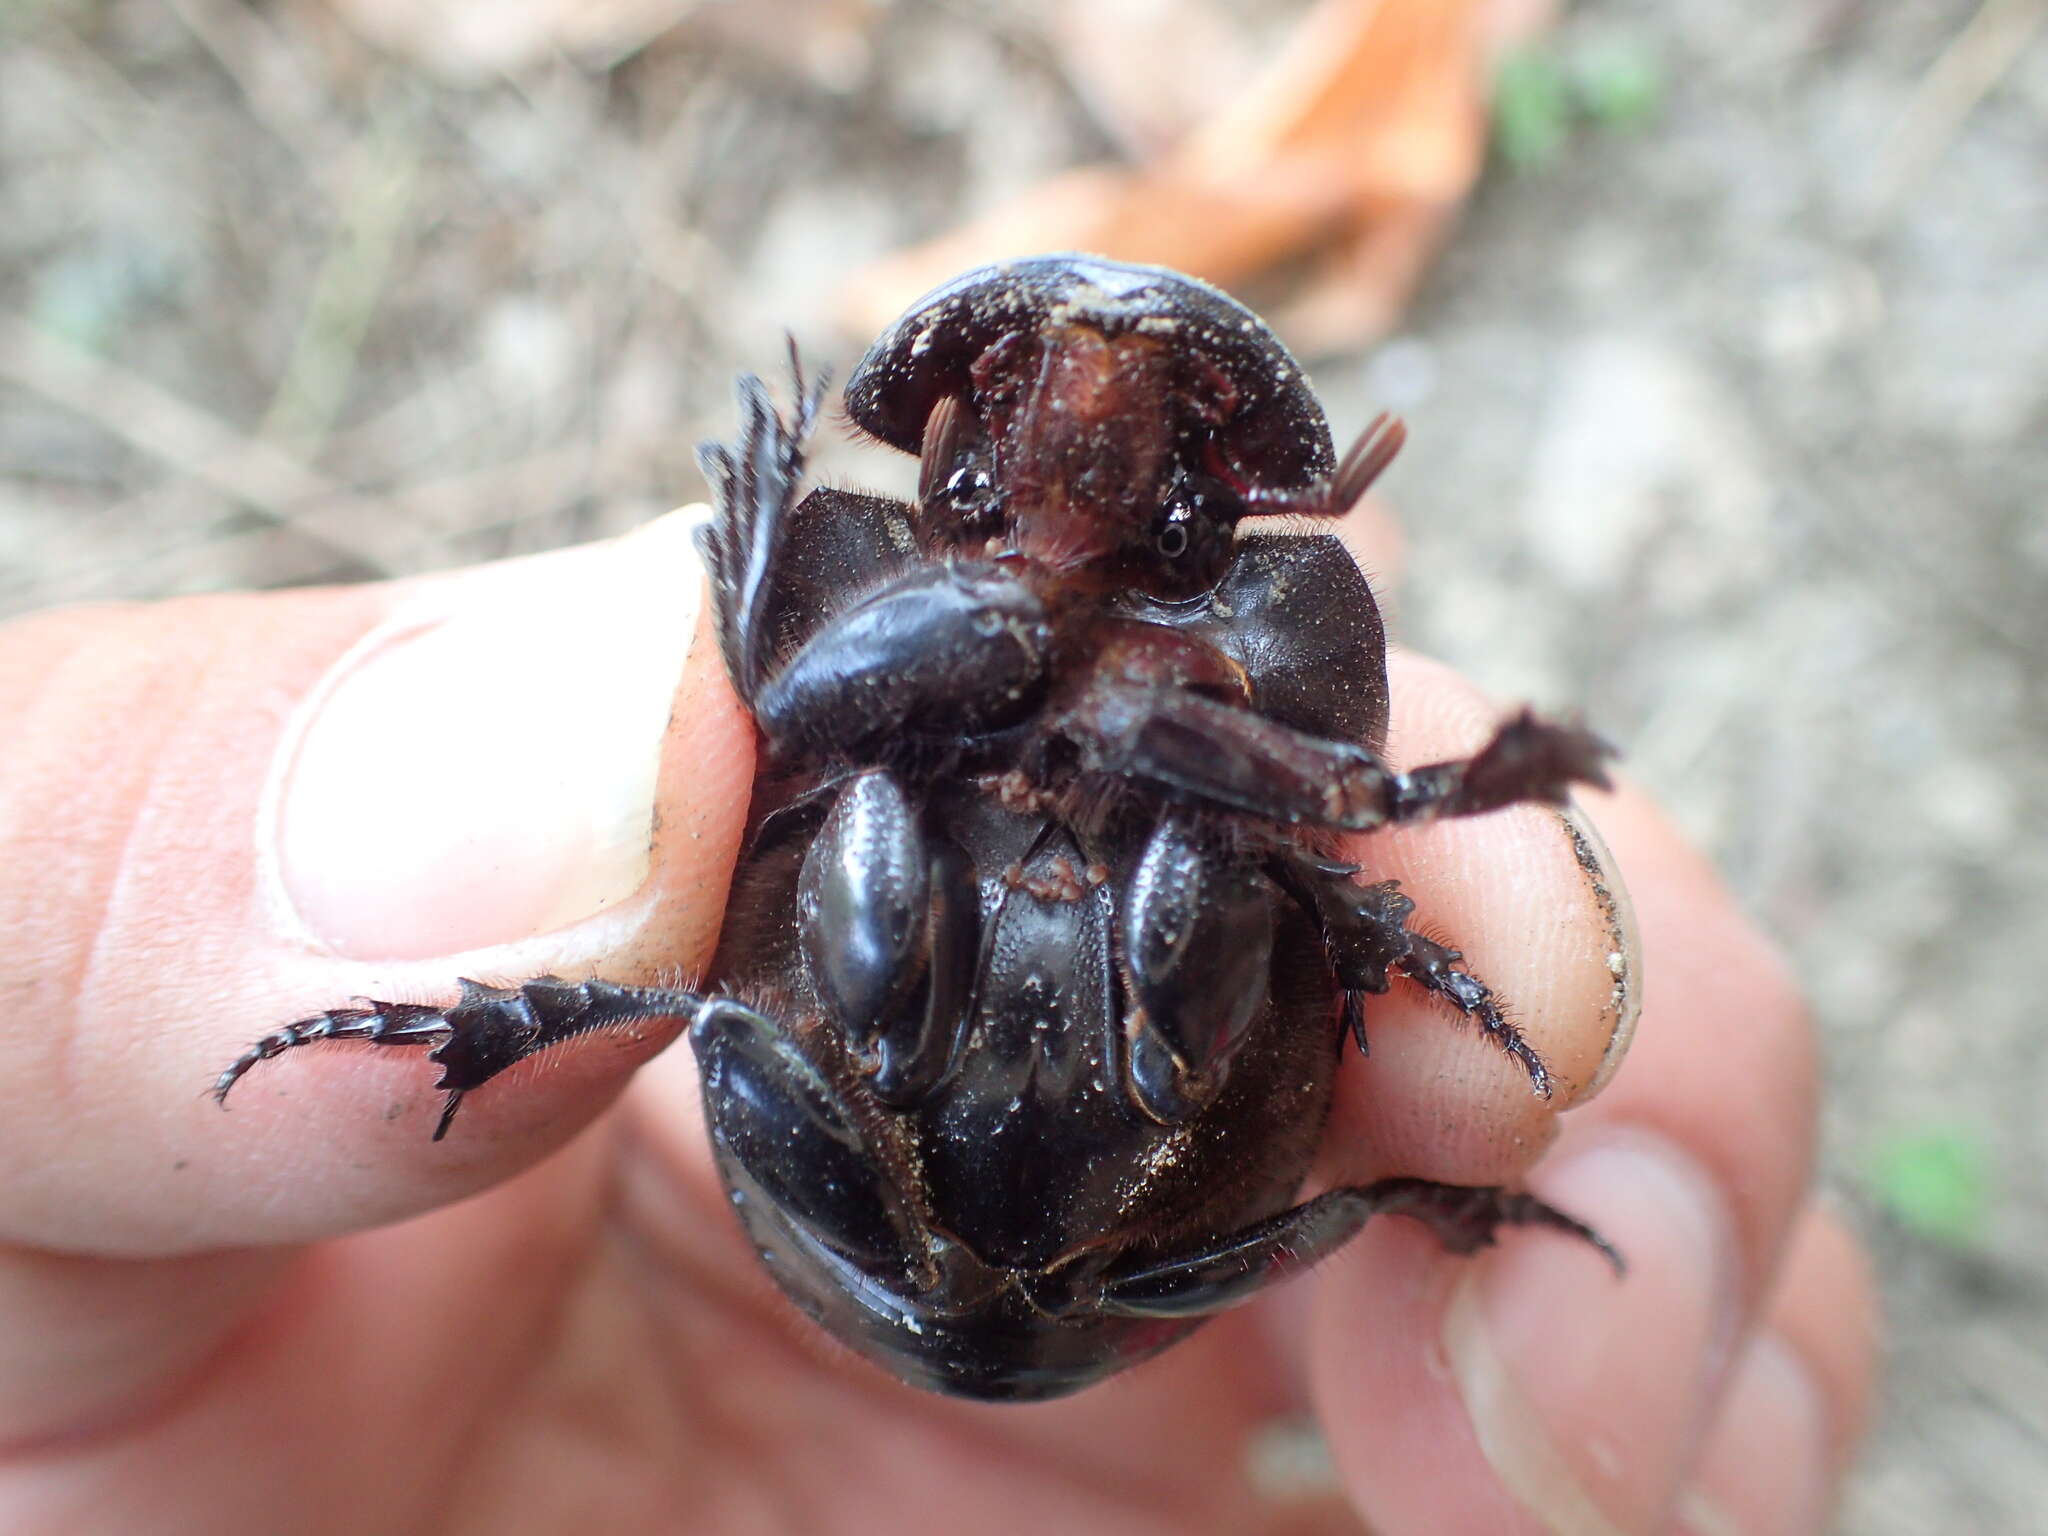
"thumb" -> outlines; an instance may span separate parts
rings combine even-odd
[[[601,1036],[547,1056],[520,1091],[472,1096],[450,1142],[429,1147],[438,1095],[417,1052],[358,1048],[296,1052],[251,1072],[222,1116],[205,1092],[221,1068],[262,1033],[361,996],[398,1001],[451,1001],[457,975],[502,982],[545,973],[646,982],[703,966],[714,940],[749,795],[753,730],[728,690],[702,618],[702,575],[680,514],[613,543],[384,586],[55,612],[0,631],[0,974],[6,982],[0,1018],[0,1240],[74,1256],[165,1256],[326,1236],[440,1205],[510,1175],[574,1134],[669,1037],[632,1042]]]

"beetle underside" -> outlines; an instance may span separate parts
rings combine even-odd
[[[317,1039],[427,1046],[449,1094],[437,1140],[464,1096],[518,1060],[595,1030],[688,1019],[716,1158],[739,1216],[781,1287],[834,1334],[910,1382],[975,1397],[1032,1399],[1074,1389],[1147,1356],[1282,1273],[1336,1249],[1374,1213],[1415,1215],[1463,1253],[1511,1223],[1549,1225],[1605,1247],[1584,1225],[1525,1194],[1396,1178],[1294,1201],[1315,1153],[1346,1038],[1364,1047],[1365,999],[1403,976],[1452,1004],[1550,1092],[1548,1069],[1454,950],[1411,930],[1409,898],[1333,856],[1341,834],[1565,797],[1572,782],[1603,783],[1598,738],[1521,713],[1473,757],[1397,773],[1378,757],[1388,717],[1384,635],[1370,589],[1334,536],[1259,531],[1262,517],[1341,517],[1393,457],[1401,429],[1378,421],[1340,462],[1298,367],[1258,321],[1219,293],[1171,273],[1077,257],[1050,257],[974,272],[925,299],[871,348],[845,391],[855,425],[921,459],[915,502],[800,485],[820,393],[798,378],[788,420],[757,379],[741,379],[738,440],[702,450],[716,505],[704,544],[727,671],[764,737],[755,801],[719,952],[702,988],[682,990],[541,979],[503,990],[467,983],[452,1007],[375,1003],[330,1011],[265,1037],[221,1076],[220,1095],[256,1062]]]

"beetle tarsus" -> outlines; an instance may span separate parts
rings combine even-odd
[[[1480,753],[1398,774],[1367,748],[1302,731],[1245,707],[1184,688],[1146,688],[1109,680],[1090,690],[1063,718],[1063,726],[1094,770],[1143,778],[1223,807],[1277,822],[1356,831],[1481,814],[1526,801],[1564,804],[1574,782],[1609,787],[1603,765],[1614,749],[1583,727],[1548,723],[1525,710],[1508,720]]]
[[[1365,1055],[1363,995],[1385,993],[1395,970],[1458,1008],[1528,1073],[1535,1093],[1549,1099],[1553,1089],[1547,1065],[1502,1010],[1499,999],[1484,981],[1458,966],[1462,953],[1413,931],[1408,925],[1416,907],[1393,880],[1362,886],[1353,881],[1354,866],[1297,856],[1276,861],[1271,870],[1279,884],[1316,919],[1343,997],[1341,1019],[1344,1028]]]
[[[1460,1010],[1507,1054],[1524,1068],[1537,1095],[1548,1100],[1553,1094],[1552,1082],[1547,1066],[1515,1025],[1505,1016],[1493,991],[1483,980],[1456,966],[1461,954],[1421,935],[1409,933],[1409,953],[1398,963],[1402,973]]]
[[[1341,991],[1340,1024],[1343,1034],[1350,1038],[1361,1058],[1370,1057],[1370,1050],[1365,1017],[1365,994],[1361,989],[1346,987]]]
[[[1448,1251],[1464,1255],[1495,1243],[1503,1226],[1542,1226],[1580,1239],[1597,1248],[1619,1275],[1626,1269],[1621,1254],[1592,1227],[1529,1194],[1496,1186],[1461,1186],[1414,1178],[1391,1178],[1368,1185],[1341,1187],[1221,1238],[1199,1250],[1106,1279],[1098,1304],[1102,1310],[1125,1316],[1156,1318],[1204,1317],[1250,1300],[1272,1282],[1316,1263],[1343,1247],[1374,1215],[1402,1215],[1425,1222]]]
[[[1481,815],[1520,802],[1566,803],[1572,784],[1582,783],[1603,789],[1611,787],[1604,765],[1615,753],[1611,745],[1583,726],[1546,722],[1525,708],[1501,726],[1487,746],[1470,758],[1429,764],[1395,777],[1388,789],[1385,820],[1396,823],[1415,823],[1443,817]]]
[[[1619,1277],[1625,1273],[1626,1263],[1620,1252],[1590,1225],[1528,1193],[1495,1186],[1461,1186],[1414,1178],[1396,1178],[1332,1193],[1353,1197],[1369,1207],[1368,1214],[1394,1214],[1412,1217],[1428,1224],[1446,1249],[1457,1254],[1469,1254],[1496,1242],[1501,1228],[1508,1226],[1540,1226],[1580,1239],[1599,1251]]]
[[[444,1012],[430,1005],[383,1003],[363,998],[357,1006],[332,1010],[289,1024],[256,1041],[218,1076],[211,1090],[215,1101],[224,1108],[230,1091],[253,1067],[296,1047],[328,1041],[355,1040],[384,1046],[435,1046],[446,1039],[451,1029]]]
[[[668,1017],[687,1019],[707,1001],[702,994],[672,989],[616,986],[596,979],[576,984],[548,975],[511,988],[496,988],[463,978],[459,1002],[444,1006],[362,1000],[359,1006],[329,1011],[287,1026],[259,1040],[221,1074],[212,1091],[223,1107],[230,1089],[255,1065],[299,1046],[333,1040],[357,1040],[376,1045],[421,1047],[443,1070],[437,1086],[450,1092],[433,1139],[443,1138],[464,1094],[526,1058],[582,1035]]]
[[[442,1110],[431,1139],[437,1142],[445,1139],[451,1126],[453,1119],[465,1095],[465,1090],[451,1090],[445,1096]]]

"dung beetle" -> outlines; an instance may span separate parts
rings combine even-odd
[[[1606,1247],[1584,1224],[1524,1193],[1397,1178],[1296,1199],[1318,1145],[1346,1040],[1364,1048],[1364,999],[1403,975],[1478,1025],[1549,1094],[1546,1067],[1456,951],[1411,929],[1411,900],[1337,857],[1337,834],[1564,799],[1572,782],[1601,783],[1606,747],[1586,730],[1518,714],[1474,757],[1397,772],[1381,760],[1389,704],[1383,627],[1369,584],[1334,535],[1265,529],[1277,515],[1329,520],[1348,512],[1401,446],[1402,427],[1381,417],[1340,460],[1303,371],[1256,316],[1214,288],[1164,269],[1061,254],[978,269],[931,293],[875,342],[848,380],[844,406],[855,427],[920,459],[914,502],[800,484],[822,393],[797,367],[788,418],[757,377],[740,378],[738,439],[700,450],[716,506],[703,540],[724,663],[763,740],[753,805],[721,941],[701,990],[540,979],[501,989],[466,981],[452,1006],[367,1002],[290,1025],[258,1042],[219,1078],[220,1096],[256,1062],[317,1039],[427,1046],[449,1093],[437,1140],[464,1094],[520,1060],[592,1030],[687,1018],[715,1158],[738,1216],[780,1287],[835,1336],[908,1382],[970,1398],[1028,1400],[1068,1393],[1145,1358],[1283,1274],[1333,1252],[1378,1212],[1422,1218],[1457,1252],[1487,1244],[1503,1224],[1542,1224]]]

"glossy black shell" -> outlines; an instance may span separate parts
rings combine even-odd
[[[944,1082],[910,1107],[877,1106],[826,1015],[802,941],[802,867],[831,799],[805,774],[762,782],[755,839],[738,874],[713,978],[796,1026],[805,1054],[844,1101],[864,1106],[865,1155],[902,1171],[881,1196],[849,1174],[807,1183],[774,1146],[814,1135],[816,1111],[763,1111],[750,1064],[706,1052],[707,1104],[737,1098],[757,1107],[735,1133],[713,1111],[713,1137],[739,1212],[781,1287],[831,1331],[921,1385],[977,1397],[1036,1398],[1073,1390],[1157,1350],[1197,1325],[1198,1317],[1122,1316],[1090,1306],[1104,1274],[1129,1274],[1287,1209],[1320,1140],[1337,1059],[1337,986],[1311,921],[1256,875],[1273,928],[1260,1002],[1219,1097],[1183,1123],[1163,1125],[1132,1104],[1122,1023],[1130,1003],[1119,951],[1120,902],[1166,801],[1155,789],[1122,787],[1108,807],[1007,809],[985,791],[986,780],[1034,761],[1038,738],[1029,726],[957,744],[898,743],[881,757],[914,787],[923,837],[964,854],[975,890],[977,953],[970,1004]],[[1189,422],[1190,452],[1214,440],[1249,479],[1289,489],[1330,473],[1330,431],[1296,363],[1251,312],[1212,288],[1161,270],[1061,255],[972,272],[925,298],[874,344],[847,384],[845,406],[856,425],[912,453],[936,400],[972,396],[969,365],[1008,331],[1076,320],[1109,335],[1143,328],[1234,385],[1237,411],[1218,427]],[[1218,585],[1189,602],[1120,601],[1120,613],[1212,646],[1252,679],[1261,714],[1304,731],[1377,748],[1387,717],[1384,635],[1370,587],[1333,536],[1245,534]],[[827,617],[910,567],[922,539],[909,507],[881,498],[821,490],[791,511],[781,590],[767,617],[783,655],[799,651]],[[1061,865],[1105,875],[1072,901],[1020,896],[1020,884],[1057,882]],[[916,1273],[920,1256],[943,1267],[940,1281]]]
[[[780,1286],[830,1331],[906,1379],[943,1392],[986,1399],[1029,1400],[1068,1393],[1149,1356],[1195,1327],[1200,1318],[1118,1316],[1088,1304],[1105,1270],[1136,1270],[1287,1207],[1314,1154],[1330,1099],[1335,1054],[1334,991],[1314,934],[1298,913],[1286,916],[1273,951],[1273,994],[1254,1022],[1221,1098],[1183,1125],[1163,1127],[1136,1111],[1122,1085],[1114,968],[1116,900],[1138,855],[1133,837],[1108,838],[1109,880],[1072,904],[1017,900],[1002,872],[1045,833],[1043,818],[1007,813],[974,794],[936,796],[929,814],[974,862],[986,949],[972,1021],[955,1071],[924,1104],[888,1115],[884,1161],[917,1170],[914,1214],[844,1178],[763,1182],[789,1171],[760,1117],[751,1115],[744,1149],[714,1125],[714,1142],[741,1216]],[[809,1013],[792,913],[805,841],[800,833],[751,861],[736,887],[718,965],[741,987],[775,987],[787,1017]],[[829,1041],[814,1041],[811,1059],[842,1094],[857,1097],[859,1070]],[[907,1224],[933,1242],[941,1283],[922,1284],[894,1237]],[[1026,876],[1051,877],[1055,860],[1081,851],[1057,836],[1026,865]],[[775,1114],[766,1128],[809,1142],[816,1125]],[[706,1092],[732,1092],[743,1079],[709,1060]]]
[[[1473,757],[1397,772],[1378,757],[1388,719],[1385,642],[1374,594],[1337,538],[1258,523],[1265,514],[1341,517],[1399,449],[1400,428],[1375,421],[1340,462],[1301,369],[1255,317],[1213,288],[1162,270],[1066,254],[983,268],[935,291],[877,341],[846,389],[853,422],[921,460],[915,502],[803,485],[805,445],[821,401],[798,377],[793,414],[743,375],[737,438],[699,450],[717,505],[702,538],[725,668],[762,737],[750,824],[714,966],[699,989],[540,977],[506,988],[465,981],[453,1004],[358,1000],[264,1035],[217,1078],[219,1098],[256,1064],[307,1043],[343,1039],[430,1050],[447,1094],[436,1140],[467,1096],[522,1060],[595,1032],[687,1019],[713,1155],[740,1218],[780,1287],[838,1338],[908,1382],[981,1399],[1041,1399],[1098,1381],[1343,1244],[1375,1213],[1415,1216],[1464,1253],[1509,1223],[1544,1224],[1599,1243],[1584,1225],[1524,1194],[1396,1177],[1295,1199],[1316,1152],[1346,1035],[1364,1046],[1365,1000],[1402,975],[1465,1015],[1549,1093],[1548,1068],[1454,948],[1410,927],[1410,899],[1333,857],[1337,834],[1563,798],[1574,781],[1599,782],[1607,747],[1587,731],[1517,714]]]
[[[1164,1127],[1134,1108],[1122,1079],[1116,906],[1159,807],[1154,796],[1133,797],[1081,845],[1055,816],[1010,810],[958,781],[1006,767],[1022,740],[1013,736],[959,762],[924,804],[924,832],[963,851],[974,871],[980,946],[972,1015],[954,1070],[926,1102],[906,1111],[875,1110],[868,1153],[915,1171],[915,1213],[837,1173],[814,1184],[790,1175],[777,1135],[800,1157],[816,1126],[771,1109],[750,1117],[742,1147],[713,1110],[713,1140],[740,1214],[780,1286],[831,1331],[907,1378],[941,1391],[984,1398],[1031,1399],[1072,1391],[1154,1353],[1198,1325],[1199,1317],[1131,1317],[1090,1310],[1085,1300],[1105,1269],[1133,1270],[1285,1209],[1315,1155],[1337,1064],[1336,983],[1307,918],[1279,902],[1267,998],[1234,1062],[1224,1094],[1188,1123]],[[1257,678],[1269,714],[1301,729],[1378,743],[1387,708],[1383,633],[1369,587],[1337,540],[1326,536],[1246,536],[1225,580],[1201,601],[1155,607],[1150,620],[1206,638]],[[789,806],[789,786],[768,782],[756,810],[761,829],[737,876],[713,976],[742,995],[770,1000],[776,1017],[814,1021],[822,1010],[800,945],[799,872],[822,818],[823,797]],[[887,570],[909,536],[900,508],[882,499],[828,493],[801,506],[791,539],[836,569]],[[1106,865],[1109,877],[1073,903],[1022,898],[1007,873],[1032,849],[1025,879],[1057,880],[1057,862]],[[806,1024],[801,1038],[812,1063],[847,1100],[869,1102],[861,1072],[829,1029]],[[908,1226],[922,1238],[943,1233],[944,1284],[924,1288],[882,1235]],[[715,1056],[707,1057],[706,1103],[766,1102]]]

